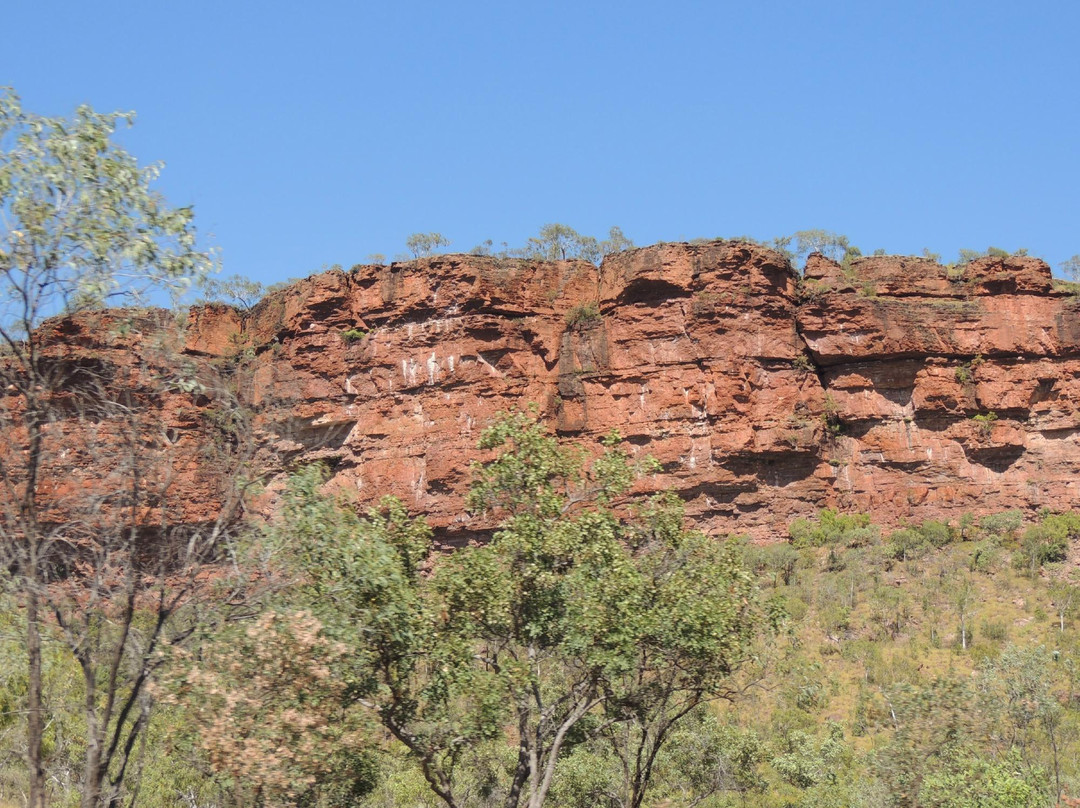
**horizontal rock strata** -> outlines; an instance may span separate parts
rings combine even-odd
[[[812,255],[802,279],[777,252],[744,243],[664,244],[609,256],[599,268],[581,261],[538,262],[458,255],[324,273],[274,293],[248,313],[217,305],[191,311],[185,350],[192,361],[231,369],[240,397],[255,409],[260,466],[271,473],[267,509],[295,463],[320,459],[332,466],[335,484],[368,503],[392,493],[429,518],[443,541],[457,544],[490,528],[462,508],[479,433],[498,411],[534,405],[557,433],[594,442],[616,428],[637,454],[655,456],[663,470],[641,483],[643,490],[672,488],[687,500],[690,514],[708,531],[745,533],[762,542],[780,538],[793,518],[827,507],[867,511],[884,524],[1010,509],[1070,509],[1076,501],[1080,460],[1080,302],[1055,288],[1045,263],[1026,257],[980,259],[954,269],[920,258],[872,257],[844,266]],[[177,416],[174,406],[163,411],[166,428]]]

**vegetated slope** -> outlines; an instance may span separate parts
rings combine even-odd
[[[334,465],[336,482],[368,502],[390,492],[429,517],[444,541],[459,542],[488,529],[482,521],[464,515],[463,503],[478,432],[498,410],[534,405],[559,433],[598,438],[616,428],[638,451],[658,458],[664,470],[643,485],[680,492],[694,518],[709,531],[746,533],[762,541],[782,537],[792,519],[826,507],[870,511],[886,526],[908,519],[957,517],[967,511],[1069,509],[1076,499],[1080,418],[1080,302],[1054,285],[1047,264],[1029,257],[984,258],[951,268],[923,258],[879,257],[858,259],[846,268],[814,254],[802,279],[777,252],[745,243],[662,244],[608,256],[599,268],[580,261],[540,262],[457,255],[323,273],[270,296],[248,313],[212,306],[191,312],[188,355],[234,366],[240,393],[256,408],[263,467],[275,474],[271,494],[293,463],[320,457]]]

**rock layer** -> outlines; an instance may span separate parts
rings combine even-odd
[[[320,459],[333,468],[333,485],[353,491],[362,503],[392,493],[429,518],[443,542],[458,543],[491,528],[462,508],[480,431],[498,411],[533,405],[557,433],[593,442],[617,428],[636,453],[655,456],[663,471],[640,482],[643,489],[673,488],[687,500],[691,516],[709,531],[745,533],[762,542],[781,538],[792,519],[825,507],[869,511],[883,524],[1012,509],[1070,509],[1076,502],[1080,457],[1080,302],[1054,286],[1045,263],[1026,257],[980,259],[956,269],[919,258],[867,257],[846,267],[812,255],[802,278],[774,251],[740,242],[656,245],[609,256],[599,268],[585,262],[537,262],[457,255],[323,273],[273,294],[248,313],[216,305],[192,310],[186,334],[186,361],[225,373],[255,413],[256,464],[269,474],[267,510],[295,464]],[[161,402],[163,428],[187,434],[191,410],[180,391]],[[67,327],[71,355],[95,349],[78,327]]]

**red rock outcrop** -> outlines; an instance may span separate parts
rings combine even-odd
[[[595,440],[615,427],[637,451],[657,457],[664,469],[644,485],[675,488],[688,500],[690,513],[708,530],[745,532],[762,541],[784,535],[792,518],[829,506],[870,511],[883,523],[1008,509],[1071,508],[1077,500],[1080,459],[1080,302],[1054,287],[1046,264],[1026,257],[980,259],[953,270],[922,258],[874,257],[844,267],[814,255],[802,279],[772,250],[741,243],[659,245],[613,255],[598,268],[583,262],[544,263],[458,255],[324,273],[275,294],[244,316],[223,307],[194,311],[188,332],[188,352],[211,359],[246,354],[251,362],[244,393],[257,412],[266,465],[276,470],[278,487],[291,461],[321,458],[333,464],[335,480],[367,502],[390,492],[427,515],[446,541],[461,540],[477,528],[461,508],[478,433],[497,411],[533,403],[559,433]]]
[[[1080,482],[1080,301],[1055,287],[1046,264],[1028,257],[980,259],[955,269],[920,258],[872,257],[845,267],[814,255],[802,278],[774,251],[742,242],[658,245],[610,256],[599,268],[581,261],[539,262],[458,255],[324,273],[272,294],[249,313],[217,305],[192,310],[185,336],[186,374],[224,373],[255,412],[256,464],[269,473],[268,509],[295,463],[322,458],[333,467],[335,485],[352,490],[363,503],[392,493],[429,518],[443,541],[459,542],[488,527],[464,514],[463,503],[480,430],[501,410],[533,404],[557,432],[592,442],[616,428],[636,451],[659,459],[663,471],[642,482],[644,488],[674,488],[687,500],[691,515],[708,531],[745,533],[764,541],[784,536],[790,520],[827,506],[868,511],[885,524],[1011,509],[1073,508]],[[169,441],[192,454],[179,484],[190,486],[191,518],[197,518],[213,472],[199,466],[201,431],[217,403],[181,385],[156,399]],[[78,322],[53,324],[61,352],[121,367],[124,353],[145,352],[147,321],[129,338]]]

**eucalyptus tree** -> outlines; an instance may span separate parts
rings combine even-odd
[[[117,128],[131,123],[131,114],[100,114],[83,105],[71,118],[47,118],[25,111],[13,90],[0,90],[0,452],[0,585],[10,589],[25,613],[27,789],[31,808],[41,808],[48,800],[43,742],[46,721],[41,644],[50,637],[63,647],[82,673],[85,757],[79,788],[83,807],[117,804],[136,765],[137,742],[149,720],[148,682],[164,646],[191,636],[199,620],[192,593],[206,580],[196,570],[218,554],[239,499],[227,492],[195,528],[178,524],[174,450],[180,434],[164,434],[153,407],[170,394],[193,401],[197,395],[217,396],[213,381],[178,363],[179,328],[172,314],[158,310],[102,310],[107,306],[132,306],[182,295],[212,269],[212,256],[198,247],[191,208],[172,208],[151,187],[161,167],[141,165],[112,140]],[[107,348],[129,346],[128,362],[110,362]],[[89,349],[80,357],[67,341],[73,334]],[[226,414],[237,430],[241,420]]]
[[[494,458],[475,469],[469,508],[488,513],[500,525],[488,542],[433,556],[429,531],[421,520],[410,520],[401,503],[390,499],[363,519],[344,503],[319,495],[320,472],[309,470],[297,476],[278,530],[282,547],[293,547],[304,584],[303,608],[314,609],[331,638],[351,648],[340,674],[356,705],[370,713],[409,751],[433,792],[449,807],[466,804],[464,768],[486,754],[495,783],[490,789],[507,808],[544,806],[567,750],[588,738],[607,738],[624,763],[626,805],[641,805],[657,754],[677,724],[705,700],[725,695],[727,678],[742,664],[755,624],[755,586],[731,546],[684,529],[679,503],[664,495],[637,507],[620,500],[641,471],[612,435],[590,463],[582,446],[563,446],[530,416],[516,411],[499,417],[483,432],[479,446]]]
[[[415,233],[408,236],[406,240],[406,247],[412,254],[414,258],[426,257],[435,254],[437,250],[447,247],[452,243],[446,238],[442,234],[435,232],[428,233]]]

